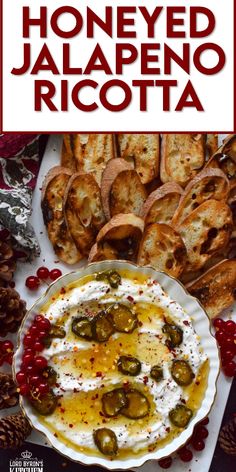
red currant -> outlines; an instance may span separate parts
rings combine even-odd
[[[205,428],[205,426],[198,425],[196,428],[196,438],[201,439],[205,439],[207,438],[209,433],[208,432],[207,428]]]
[[[8,353],[5,357],[5,362],[9,364],[10,365],[12,364],[13,360],[13,353]]]
[[[47,367],[47,361],[45,357],[41,356],[36,356],[34,362],[34,364],[37,369],[42,370]]]
[[[40,267],[37,271],[37,275],[39,279],[44,280],[48,278],[49,276],[49,272],[48,268],[41,266],[43,267]]]
[[[224,331],[220,330],[216,332],[215,337],[217,340],[220,346],[223,344],[225,338],[225,334]]]
[[[27,288],[31,290],[35,290],[39,287],[40,281],[38,277],[34,276],[30,276],[26,278],[25,284]]]
[[[197,451],[201,451],[205,448],[205,444],[203,440],[201,439],[197,439],[193,441],[192,444],[193,448]]]
[[[224,369],[223,369],[226,376],[231,377],[232,377],[236,375],[236,363],[233,361],[228,362],[225,366],[224,364]]]
[[[20,386],[20,394],[24,396],[27,396],[30,392],[30,388],[29,384],[25,383],[21,385]]]
[[[34,341],[35,341],[32,335],[30,334],[28,334],[24,336],[23,343],[25,347],[32,347],[34,345]]]
[[[49,275],[51,280],[54,281],[59,278],[62,274],[61,270],[59,269],[53,269],[51,270]]]
[[[203,419],[200,423],[200,425],[205,426],[208,424],[209,424],[209,418],[207,417]]]
[[[37,326],[39,322],[44,319],[44,316],[40,314],[38,315],[36,315],[34,319],[34,321],[36,324]]]
[[[37,369],[34,365],[30,365],[24,368],[24,365],[23,367],[27,374],[29,376],[33,375],[37,373]]]
[[[172,464],[172,460],[171,456],[164,458],[159,460],[158,463],[161,468],[166,469],[170,468]]]
[[[30,334],[33,336],[37,336],[38,330],[38,328],[36,324],[34,324],[30,327],[29,331],[29,335]]]
[[[42,380],[40,376],[38,375],[34,375],[30,377],[29,380],[30,385],[36,386],[40,386],[38,385],[40,384]]]
[[[25,373],[26,372],[20,371],[16,374],[16,379],[18,384],[23,384],[27,382],[27,377]]]
[[[43,395],[43,394],[47,394],[49,391],[49,387],[47,383],[43,382],[39,384],[38,387],[39,393]]]
[[[178,452],[179,456],[182,461],[185,462],[190,462],[192,460],[193,456],[193,454],[191,450],[185,447],[184,447],[179,451]]]
[[[12,352],[14,348],[14,347],[13,343],[9,340],[5,340],[7,341],[2,342],[2,344],[1,348],[2,352],[7,353]]]
[[[42,330],[38,332],[37,335],[37,340],[39,340],[46,337],[47,333],[46,331]]]
[[[31,348],[25,348],[24,350],[24,354],[34,354],[34,350]]]
[[[51,325],[50,321],[46,318],[44,318],[38,322],[38,326],[40,330],[49,331],[51,329]]]
[[[36,341],[34,345],[35,350],[36,352],[40,352],[43,351],[44,347],[44,346],[40,341]]]
[[[228,350],[222,349],[221,352],[222,364],[228,363],[227,362],[232,360],[234,357],[235,353],[234,349],[226,349]]]
[[[224,320],[223,320],[220,318],[216,318],[215,320],[214,318],[213,325],[214,327],[221,330],[224,330],[224,326],[225,324]]]
[[[34,355],[32,354],[24,354],[22,360],[23,365],[26,367],[32,364],[34,360]]]
[[[229,335],[226,335],[222,343],[222,346],[225,348],[234,349],[234,337]]]
[[[236,325],[233,320],[229,320],[225,322],[225,326],[224,329],[227,334],[231,335],[235,333],[236,331]]]

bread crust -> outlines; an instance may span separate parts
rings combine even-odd
[[[103,242],[108,242],[111,247],[117,251],[118,259],[126,259],[134,261],[136,260],[136,258],[138,247],[144,228],[144,221],[139,217],[133,214],[120,214],[115,216],[104,226],[100,230],[97,236],[97,243]]]
[[[101,185],[101,194],[103,210],[106,218],[108,221],[111,217],[110,210],[110,194],[113,183],[120,171],[132,169],[132,165],[123,159],[119,158],[114,159],[110,159],[107,163],[106,167],[103,172],[102,176]]]
[[[235,300],[236,292],[236,260],[223,260],[211,268],[198,278],[186,286],[190,294],[198,298],[205,308],[210,318],[213,318],[219,315],[225,309],[229,308]]]
[[[183,189],[179,185],[174,182],[164,184],[160,187],[152,192],[148,197],[141,210],[140,215],[145,221],[145,225],[153,223],[159,223],[170,224],[182,194],[183,194]]]
[[[140,266],[148,265],[152,265],[155,269],[163,271],[174,277],[179,277],[184,270],[186,258],[186,249],[183,241],[179,234],[171,227],[169,225],[154,223],[146,227],[140,244],[137,262]]]
[[[139,216],[142,207],[147,197],[147,192],[145,187],[142,183],[136,170],[132,169],[124,170],[117,173],[111,185],[109,196],[109,203],[110,213],[111,217],[123,213],[132,213]]]
[[[63,202],[65,189],[68,182],[71,176],[71,171],[60,166],[56,166],[49,171],[44,180],[42,188],[41,203],[44,222],[47,229],[49,239],[53,246],[56,255],[64,262],[68,264],[74,264],[82,259],[82,254],[77,249],[72,238],[65,221]]]
[[[116,136],[117,144],[117,154],[126,160],[131,163],[132,162],[135,169],[139,175],[142,183],[146,184],[151,181],[159,175],[160,146],[160,134],[134,134],[119,134]]]
[[[213,199],[221,201],[226,201],[228,197],[229,193],[229,182],[227,178],[223,172],[219,169],[205,168],[193,179],[189,183],[186,187],[184,192],[180,199],[178,207],[173,217],[172,225],[178,227],[181,223],[188,215],[205,201],[208,200]]]
[[[88,262],[96,262],[106,260],[114,260],[118,259],[118,252],[110,245],[106,242],[101,242],[99,243],[95,243],[92,247],[89,254],[88,258]]]
[[[76,161],[74,156],[73,147],[73,135],[71,134],[64,134],[63,137],[62,147],[61,154],[61,166],[68,168],[75,173],[76,169]]]
[[[89,254],[91,246],[94,244],[98,232],[105,222],[105,218],[103,213],[101,201],[100,190],[95,178],[90,174],[76,173],[69,180],[65,191],[64,200],[65,215],[68,228],[72,236],[79,251],[86,256]]]
[[[187,251],[187,262],[185,270],[188,271],[194,271],[202,268],[209,258],[223,249],[228,244],[232,228],[232,214],[229,207],[226,203],[217,201],[212,199],[204,202],[195,210],[190,213],[184,220],[178,228],[178,231],[184,241]]]
[[[205,161],[205,147],[204,142],[205,138],[203,134],[164,134],[162,138],[162,157],[161,170],[162,168],[161,180],[165,182],[172,180],[184,187],[185,187],[190,180],[203,168]]]

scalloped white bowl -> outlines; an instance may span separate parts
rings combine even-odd
[[[34,428],[43,433],[51,444],[57,451],[75,461],[88,465],[99,465],[109,469],[129,469],[143,465],[147,460],[158,460],[173,453],[184,444],[191,437],[195,425],[208,415],[215,398],[216,392],[216,383],[219,372],[219,357],[218,350],[215,339],[210,332],[210,323],[205,311],[197,299],[188,294],[183,286],[175,279],[162,272],[159,272],[150,267],[142,267],[123,261],[102,261],[104,262],[93,263],[65,275],[61,277],[52,284],[49,287],[43,296],[38,299],[31,309],[27,312],[18,335],[18,347],[14,357],[14,362],[13,369],[15,373],[19,370],[23,353],[23,340],[24,334],[30,326],[35,315],[54,293],[64,286],[77,280],[86,275],[109,269],[125,269],[135,273],[140,273],[156,279],[171,298],[181,305],[193,319],[193,325],[196,332],[201,338],[201,343],[205,352],[208,357],[210,365],[208,383],[204,397],[201,406],[187,428],[169,443],[163,447],[151,453],[145,452],[142,456],[130,458],[122,460],[118,459],[110,460],[105,457],[90,456],[77,451],[71,448],[57,439],[47,427],[41,423],[35,411],[24,397],[21,397],[20,404],[25,414]]]

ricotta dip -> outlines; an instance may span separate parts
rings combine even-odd
[[[63,339],[53,339],[51,346],[44,350],[43,354],[47,359],[49,364],[57,373],[57,382],[53,390],[60,398],[56,410],[48,417],[41,417],[43,422],[64,442],[74,448],[92,455],[101,455],[94,442],[94,431],[100,428],[108,428],[116,434],[118,448],[118,457],[134,455],[144,451],[152,451],[169,441],[181,430],[171,423],[168,413],[180,403],[192,409],[194,415],[201,404],[207,384],[208,362],[197,335],[194,330],[191,318],[177,302],[171,299],[156,280],[137,276],[119,271],[121,278],[118,288],[112,288],[107,280],[97,280],[95,276],[87,276],[65,287],[48,302],[41,311],[53,324],[61,325],[67,334]],[[114,332],[105,343],[92,340],[87,340],[75,335],[71,328],[73,319],[82,315],[92,317],[116,303],[126,305],[137,317],[137,327],[130,333]],[[107,418],[102,409],[102,395],[119,387],[126,389],[135,388],[147,397],[150,405],[149,414],[143,418],[134,419],[121,415]],[[180,386],[171,375],[171,364],[177,359],[186,360],[193,371],[194,377],[190,385]],[[133,356],[141,362],[141,371],[135,376],[125,375],[117,367],[119,356]],[[167,322],[175,324],[182,330],[183,340],[179,346],[170,348],[162,326]],[[151,368],[155,365],[161,366],[163,377],[159,382],[150,376]]]

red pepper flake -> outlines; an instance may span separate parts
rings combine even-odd
[[[134,298],[133,297],[129,295],[128,297],[127,295],[127,300],[129,300],[132,304],[134,302]]]
[[[55,431],[54,435],[57,439],[58,435]]]
[[[61,413],[65,413],[65,408],[62,408],[61,406],[60,411]]]
[[[96,377],[102,377],[102,375],[103,375],[101,371],[97,371],[99,372],[96,372]]]
[[[139,290],[139,295],[142,295],[143,294],[143,290]]]
[[[144,376],[143,379],[143,383],[146,385],[148,382],[148,376]]]
[[[198,381],[195,382],[197,386],[201,383]]]
[[[184,320],[183,323],[184,325],[189,326],[189,322],[186,320]]]
[[[90,361],[92,364],[95,360],[95,358],[93,357],[92,358],[91,356]]]
[[[170,431],[170,427],[166,427],[165,430],[168,434]]]
[[[55,301],[57,299],[54,297],[52,297],[52,301]]]
[[[69,424],[69,427],[72,428],[75,426],[73,424]]]
[[[65,288],[63,286],[60,291],[60,294],[65,294],[66,292]]]

